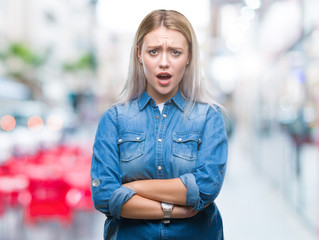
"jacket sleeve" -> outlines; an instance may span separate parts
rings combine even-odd
[[[221,189],[225,174],[228,151],[228,143],[222,114],[219,108],[214,109],[210,107],[207,113],[205,128],[203,131],[202,143],[199,148],[198,152],[196,165],[192,172],[185,174],[179,177],[187,188],[186,205],[191,206],[196,210],[200,211],[201,210],[215,200]]]
[[[98,126],[93,147],[93,152],[91,168],[91,190],[93,203],[96,209],[105,214],[118,218],[120,217],[122,205],[136,193],[132,190],[122,186],[122,176],[119,163],[118,134],[116,108],[111,108],[103,114]]]

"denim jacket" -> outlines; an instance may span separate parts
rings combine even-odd
[[[223,239],[221,216],[214,202],[219,193],[224,179],[227,159],[228,146],[222,114],[218,107],[213,108],[207,104],[196,103],[188,115],[184,114],[188,103],[178,90],[175,96],[166,102],[161,114],[153,99],[146,92],[139,98],[124,105],[115,105],[104,113],[99,123],[93,148],[93,153],[91,169],[91,187],[93,201],[95,208],[108,216],[105,225],[105,239],[127,239],[127,235],[132,239],[143,239],[143,231],[146,239],[200,239]],[[120,217],[122,205],[136,193],[132,190],[121,185],[124,183],[144,179],[169,179],[179,177],[187,189],[186,204],[201,212],[194,217],[187,219],[172,220],[167,228],[161,226],[161,221],[127,219]],[[150,238],[149,232],[153,235]]]

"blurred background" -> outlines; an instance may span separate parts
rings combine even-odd
[[[110,106],[122,89],[126,78],[131,46],[136,29],[146,14],[155,9],[161,8],[178,10],[186,16],[194,26],[200,44],[203,72],[211,93],[228,111],[225,121],[229,138],[229,162],[224,186],[217,200],[224,222],[225,239],[230,240],[308,240],[319,239],[319,185],[319,134],[318,130],[319,86],[319,0],[164,0],[160,1],[126,0],[0,0],[0,240],[43,240],[102,239],[104,216],[93,209],[90,193],[90,172],[91,154],[95,131],[101,114]]]

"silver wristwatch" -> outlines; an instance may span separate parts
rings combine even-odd
[[[164,219],[161,221],[165,224],[169,224],[170,223],[171,213],[173,209],[174,205],[172,204],[167,203],[163,202],[161,204],[163,212],[164,212]]]

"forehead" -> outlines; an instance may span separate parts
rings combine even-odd
[[[186,46],[187,48],[187,41],[183,34],[176,30],[169,29],[165,27],[159,27],[146,34],[144,38],[143,45],[161,45],[165,43],[174,46],[184,47]]]

